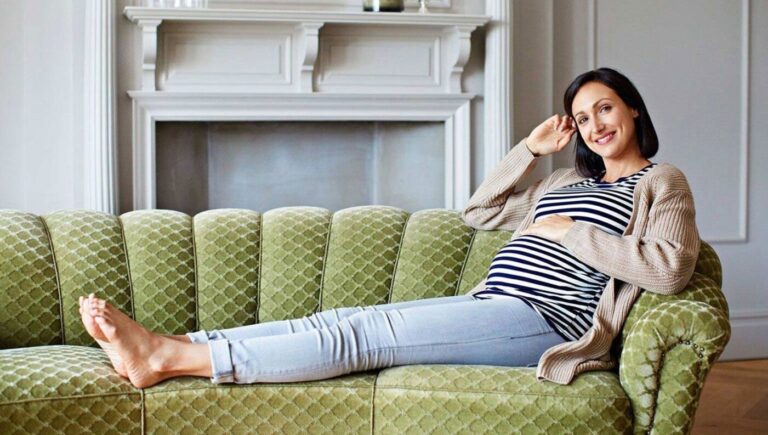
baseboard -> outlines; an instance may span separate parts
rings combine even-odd
[[[768,310],[743,310],[732,312],[730,317],[732,332],[731,338],[719,360],[720,361],[751,359],[759,359],[768,358]]]

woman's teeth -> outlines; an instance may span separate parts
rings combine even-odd
[[[610,141],[613,138],[614,134],[615,133],[612,133],[602,138],[597,140],[597,143],[601,145],[606,143]]]

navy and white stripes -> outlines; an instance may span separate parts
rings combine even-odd
[[[518,297],[530,305],[567,341],[578,340],[591,326],[594,313],[602,292],[610,277],[582,262],[572,255],[568,249],[557,243],[536,235],[523,235],[513,239],[500,250],[492,261],[484,290],[475,293],[475,297],[483,299],[502,297]],[[584,221],[597,226],[608,233],[621,236],[629,222],[633,207],[633,190],[640,178],[657,164],[652,163],[631,176],[621,178],[612,183],[598,182],[599,176],[556,189],[543,195],[535,207],[534,222],[553,214],[567,215],[576,221]]]

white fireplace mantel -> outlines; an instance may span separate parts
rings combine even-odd
[[[294,1],[290,10],[257,9],[125,7],[123,15],[141,28],[140,67],[140,90],[128,92],[133,101],[133,209],[156,208],[156,182],[155,129],[158,121],[442,121],[445,127],[445,208],[462,209],[470,196],[470,103],[474,95],[462,91],[461,78],[470,53],[470,34],[477,28],[491,22],[486,29],[485,116],[484,171],[486,175],[509,147],[511,86],[511,10],[503,0],[485,0],[488,16],[445,13],[411,13],[381,14],[339,10],[298,10]],[[385,50],[391,58],[386,62],[365,60],[365,53]],[[216,48],[244,50],[234,53]],[[262,54],[277,53],[272,60]],[[443,0],[443,7],[450,8],[449,0]]]
[[[250,21],[263,19],[276,21],[285,9],[304,11],[292,16],[291,20],[321,17],[321,21],[308,21],[313,25],[300,27],[313,33],[328,22],[339,23],[350,20],[370,20],[363,26],[400,28],[410,25],[425,28],[442,26],[460,37],[461,49],[451,53],[455,64],[452,73],[459,76],[469,55],[469,27],[486,24],[483,116],[485,120],[483,152],[484,157],[483,176],[487,175],[509,148],[512,135],[512,6],[505,0],[485,0],[487,16],[464,17],[454,14],[359,14],[359,0],[187,0],[183,5],[216,10],[208,11],[183,8],[169,10],[150,6],[177,5],[174,0],[134,0],[134,4],[146,6],[125,8],[122,13],[137,24],[142,32],[138,76],[144,90],[131,92],[134,108],[133,152],[135,157],[133,204],[134,209],[146,208],[155,206],[154,173],[154,141],[155,121],[171,120],[178,116],[194,118],[184,104],[218,100],[219,116],[223,119],[266,119],[257,108],[273,96],[227,89],[242,94],[238,97],[197,90],[199,92],[181,92],[157,91],[158,26],[171,23],[227,24],[233,16],[242,14]],[[422,99],[423,107],[411,106],[409,111],[396,110],[392,119],[417,118],[429,112],[423,108],[432,106],[432,114],[423,119],[445,120],[446,136],[446,166],[454,169],[446,171],[446,203],[459,207],[468,196],[469,96],[459,92],[442,96],[432,95],[420,99],[418,95],[407,95],[403,99],[411,104]],[[112,177],[103,177],[117,166],[114,133],[93,135],[94,140],[84,155],[87,170],[85,187],[89,207],[109,213],[117,213],[117,184]],[[314,65],[319,47],[304,45],[299,91],[316,103],[344,102],[343,98],[334,100],[333,94],[313,95],[315,83],[307,83],[306,76],[315,77]],[[91,114],[86,123],[94,131],[108,131],[114,123],[115,104],[102,105],[102,100],[84,98],[84,112]],[[84,87],[93,90],[93,95],[113,95],[116,81],[108,79],[110,68],[102,67],[100,75],[86,75]],[[105,9],[106,13],[92,14],[91,27],[114,31],[114,9]],[[435,0],[429,3],[440,11],[451,9],[451,0]],[[115,47],[113,43],[98,59],[103,59],[102,66],[114,58]],[[389,101],[401,100],[394,87],[390,87]],[[304,112],[304,119],[316,119],[324,114]],[[91,32],[85,44],[91,44],[99,33]],[[365,93],[360,93],[347,99],[357,98],[364,105]],[[299,101],[281,96],[280,101]],[[407,5],[414,7],[414,0],[407,0]],[[232,8],[244,9],[233,13]]]

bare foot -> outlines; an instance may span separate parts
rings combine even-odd
[[[95,340],[108,356],[116,372],[123,377],[127,377],[127,373],[123,364],[117,352],[110,343],[95,320],[90,314],[90,305],[95,296],[92,292],[87,298],[80,296],[79,301],[81,318],[86,330],[89,334]]]
[[[89,312],[105,337],[116,351],[124,366],[128,378],[135,387],[142,388],[149,387],[171,377],[179,375],[170,371],[172,359],[175,353],[174,344],[181,342],[163,336],[152,333],[143,327],[128,316],[105,301],[98,298],[93,298]]]

